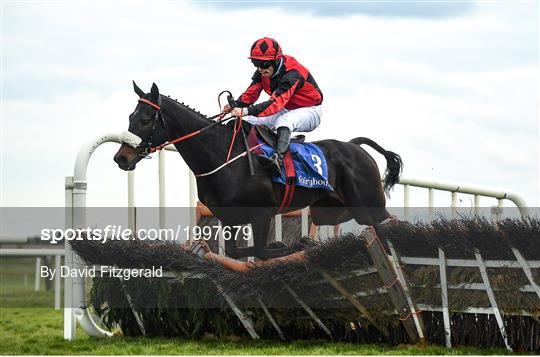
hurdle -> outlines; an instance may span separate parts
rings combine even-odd
[[[86,228],[86,219],[84,210],[78,208],[86,208],[87,182],[87,171],[89,162],[94,151],[103,144],[108,142],[121,143],[119,134],[105,134],[83,144],[76,158],[73,176],[65,177],[65,201],[66,213],[65,224],[66,228]],[[503,208],[503,200],[509,200],[515,204],[523,215],[527,214],[525,201],[516,193],[506,190],[492,190],[448,183],[413,179],[403,179],[398,183],[404,186],[404,207],[409,208],[410,187],[416,187],[427,188],[429,193],[428,200],[429,208],[433,207],[433,190],[439,190],[451,192],[451,207],[456,207],[457,193],[473,194],[475,207],[479,207],[479,198],[484,196],[497,199],[498,207]],[[68,340],[76,339],[76,320],[80,324],[84,331],[91,336],[111,336],[111,333],[98,327],[86,308],[84,278],[72,278],[66,277],[64,297],[64,338]],[[165,183],[165,165],[163,152],[159,152],[158,156],[159,164],[158,180],[159,190],[159,207],[160,211],[159,220],[161,228],[165,225],[165,217],[163,213],[166,206]],[[131,170],[127,175],[128,205],[128,224],[131,229],[136,226],[134,190],[134,174]],[[190,223],[191,227],[196,224],[197,197],[195,179],[191,172],[189,178]],[[83,261],[72,251],[68,241],[65,245],[65,264],[70,267],[79,267],[84,265]],[[308,209],[306,208],[292,215],[301,217],[301,229],[302,235],[308,235]],[[395,274],[403,280],[402,284],[406,289],[406,283],[400,273],[399,268],[400,257],[396,256],[395,252],[391,252],[390,258]],[[282,240],[283,224],[283,215],[277,215],[275,219],[276,230],[276,240]],[[442,268],[447,263],[444,254],[436,263]],[[169,146],[165,150],[176,151],[175,147]],[[445,318],[445,327],[449,328],[449,319],[447,324]],[[523,269],[527,271],[526,260]],[[419,323],[415,320],[417,331]],[[406,302],[411,308],[411,301]],[[441,282],[443,273],[441,268]],[[415,264],[409,260],[409,264]]]

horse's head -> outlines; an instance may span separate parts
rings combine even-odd
[[[134,111],[129,117],[129,125],[128,130],[123,133],[121,137],[122,145],[114,157],[114,160],[122,170],[133,170],[141,159],[147,156],[150,148],[160,145],[167,140],[161,110],[161,100],[158,87],[154,84],[152,85],[151,92],[146,94],[133,82],[135,92],[139,97],[139,101]]]

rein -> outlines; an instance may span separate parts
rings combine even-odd
[[[151,153],[161,150],[166,146],[177,143],[200,134],[216,125],[220,124],[225,121],[226,121],[233,118],[231,117],[227,118],[222,118],[207,126],[195,131],[185,135],[177,138],[171,141],[167,141],[164,143],[155,147],[153,147],[149,148],[148,152]],[[220,116],[221,114],[217,115]]]
[[[162,150],[166,146],[180,142],[195,136],[204,132],[215,126],[220,124],[233,118],[233,117],[225,118],[226,113],[220,113],[208,118],[213,119],[219,117],[218,120],[200,129],[182,136],[170,141],[167,141],[160,145],[153,147],[148,147],[145,151],[146,155]],[[237,136],[238,132],[242,130],[242,114],[235,123],[232,141],[230,145],[225,163],[217,168],[209,172],[195,175],[197,177],[201,177],[208,176],[218,171],[227,165],[248,154],[263,144],[260,144],[251,148],[245,148],[248,149],[231,160],[230,158],[233,146]],[[166,130],[165,120],[164,120],[161,106],[145,98],[139,98],[139,102],[149,105],[157,110],[154,123],[153,131],[155,130],[155,126],[159,116],[161,115],[162,120],[165,130]],[[221,110],[221,105],[219,102],[219,95],[218,97],[218,102]]]

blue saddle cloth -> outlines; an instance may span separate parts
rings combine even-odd
[[[321,188],[334,191],[328,181],[328,170],[325,156],[321,149],[316,145],[312,143],[291,143],[289,150],[291,152],[296,173],[295,185],[310,188]],[[273,148],[264,143],[261,147],[263,156],[271,157],[273,153]],[[280,175],[274,174],[273,179],[274,182],[285,184],[285,170],[283,167]]]

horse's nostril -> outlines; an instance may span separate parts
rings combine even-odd
[[[126,157],[123,155],[117,154],[116,156],[115,154],[114,161],[120,166],[127,166],[128,161]]]

